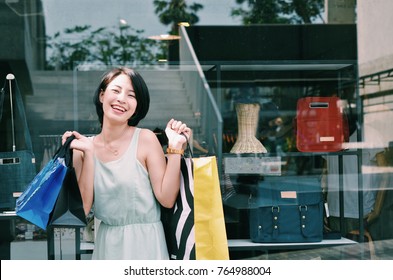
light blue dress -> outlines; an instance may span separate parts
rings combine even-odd
[[[140,130],[138,127],[135,131],[129,147],[123,156],[117,160],[105,163],[95,158],[94,199],[94,211],[95,217],[101,221],[95,240],[95,248],[93,254],[92,259],[105,259],[118,260],[122,259],[131,260],[146,260],[169,259],[168,254],[163,227],[160,218],[160,206],[154,195],[147,171],[137,159],[136,155]]]

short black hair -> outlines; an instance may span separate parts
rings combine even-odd
[[[96,107],[96,111],[99,121],[102,127],[103,121],[103,105],[100,100],[100,96],[101,92],[105,91],[109,83],[113,81],[117,77],[122,74],[129,76],[135,92],[136,97],[137,105],[135,112],[128,121],[128,126],[136,126],[146,115],[149,109],[150,101],[150,97],[148,88],[144,80],[140,74],[136,71],[130,68],[124,67],[116,67],[109,71],[104,74],[98,87],[95,92],[93,101]]]

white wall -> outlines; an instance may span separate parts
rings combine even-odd
[[[393,0],[357,0],[357,11],[358,17],[357,21],[359,73],[360,77],[391,69],[393,69],[393,38],[392,34],[393,22]],[[390,141],[393,141],[393,133],[391,120],[393,119],[393,82],[381,80],[381,84],[367,84],[364,88],[360,87],[359,91],[361,95],[368,95],[372,97],[374,93],[378,93],[382,92],[384,95],[366,99],[364,103],[364,122],[381,132],[383,145],[387,146]],[[365,128],[366,140],[373,136]]]
[[[371,74],[376,72],[393,68],[393,38],[392,34],[393,22],[393,0],[357,0],[357,17],[358,39],[358,55],[360,76]]]

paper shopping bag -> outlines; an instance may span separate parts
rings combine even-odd
[[[77,180],[76,174],[74,168],[68,165],[66,174],[64,178],[62,186],[51,215],[50,220],[48,225],[53,226],[66,226],[81,227],[85,227],[87,224],[86,216],[84,212],[82,199]]]
[[[166,208],[161,208],[161,220],[162,220],[165,232],[167,245],[170,259],[175,260],[195,260],[195,244],[194,221],[194,190],[193,167],[193,163],[192,158],[187,158],[181,157],[181,183],[179,193],[174,207],[170,209]]]
[[[200,260],[215,259],[224,260],[229,259],[229,255],[221,196],[216,161],[216,157],[206,157],[202,158],[181,158],[181,182],[180,189],[175,206],[171,209],[162,208],[162,221],[164,226],[170,259],[175,260]]]
[[[67,171],[67,165],[70,160],[68,154],[70,144],[73,138],[70,137],[66,142],[66,143],[59,148],[53,157],[33,179],[22,194],[16,201],[16,214],[21,217],[45,230],[46,228],[52,211],[59,194],[61,188]]]
[[[225,260],[229,259],[229,255],[223,209],[219,180],[216,157],[213,156],[209,157],[193,158],[194,170],[194,208],[196,255],[196,259],[201,260]]]

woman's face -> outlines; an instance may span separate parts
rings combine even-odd
[[[135,112],[137,104],[135,93],[130,78],[126,74],[121,74],[109,83],[105,91],[101,92],[100,96],[100,100],[103,105],[104,119],[106,118],[114,121],[123,122],[127,122]]]

